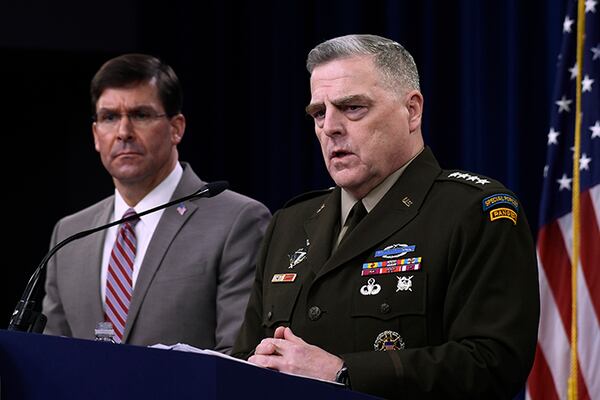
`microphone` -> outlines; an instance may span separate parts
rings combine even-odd
[[[113,222],[80,232],[68,237],[60,242],[51,249],[42,260],[32,275],[11,317],[8,330],[27,332],[42,333],[44,329],[47,319],[41,311],[33,310],[36,302],[32,297],[35,290],[38,286],[39,279],[50,258],[60,249],[70,242],[79,239],[108,228],[131,220],[185,201],[205,197],[205,198],[216,196],[229,187],[228,181],[216,181],[207,184],[192,194],[183,197],[144,211]]]

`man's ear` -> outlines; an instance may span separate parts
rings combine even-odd
[[[171,126],[171,130],[172,142],[176,145],[180,143],[184,134],[185,130],[186,123],[185,118],[183,114],[177,114],[171,118],[170,122]]]
[[[97,129],[95,121],[92,125],[92,130],[94,141],[95,150],[98,152],[100,151],[99,144],[97,137],[98,136]]]
[[[416,130],[420,129],[422,117],[423,107],[424,100],[422,94],[418,90],[414,90],[407,93],[406,98],[406,105],[409,115],[409,128],[411,133],[416,131]]]

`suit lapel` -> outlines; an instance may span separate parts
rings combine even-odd
[[[312,217],[305,221],[304,227],[310,244],[308,248],[307,259],[311,267],[312,271],[316,274],[330,257],[332,248],[333,240],[336,231],[336,227],[340,219],[340,188],[338,187],[327,197],[321,206]]]
[[[104,239],[106,235],[106,230],[99,232],[100,238],[95,233],[81,240],[88,242],[79,244],[82,249],[86,249],[85,259],[89,260],[94,269],[82,268],[82,273],[80,281],[81,288],[83,293],[91,293],[95,295],[91,296],[83,296],[82,299],[89,299],[89,304],[83,308],[84,310],[80,315],[87,320],[83,326],[88,326],[95,327],[98,322],[104,320],[104,300],[101,295],[101,278],[102,260],[104,244]],[[110,197],[105,203],[103,207],[95,217],[92,223],[92,227],[103,225],[109,222],[114,206],[114,197]]]
[[[167,208],[163,213],[149,244],[137,278],[127,318],[123,340],[125,342],[128,338],[138,316],[142,304],[155,275],[161,264],[171,244],[184,224],[193,214],[197,210],[199,201],[194,202],[186,201],[185,205],[188,211],[182,215],[179,214],[174,206]],[[184,170],[181,180],[171,198],[174,199],[188,195],[197,190],[204,184],[194,173],[189,165],[182,163]]]
[[[361,222],[352,232],[350,236],[345,240],[317,274],[317,278],[341,266],[353,258],[377,245],[402,228],[417,215],[429,189],[441,170],[431,151],[427,147],[407,168],[397,181],[377,205]]]

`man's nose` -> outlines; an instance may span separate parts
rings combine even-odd
[[[328,136],[338,135],[344,133],[343,114],[339,111],[335,109],[328,109],[325,114],[322,128],[324,133]]]
[[[132,122],[127,114],[122,114],[120,120],[119,118],[117,133],[119,139],[124,141],[130,140],[133,136],[134,131]]]

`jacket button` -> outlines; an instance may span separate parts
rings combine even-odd
[[[391,309],[391,307],[388,303],[384,303],[380,305],[380,312],[383,314],[389,313]]]
[[[311,306],[308,312],[308,316],[311,321],[315,321],[319,319],[322,313],[321,309],[317,306]]]
[[[272,315],[273,315],[272,311],[269,311],[267,314],[267,319],[270,320],[272,319]]]

